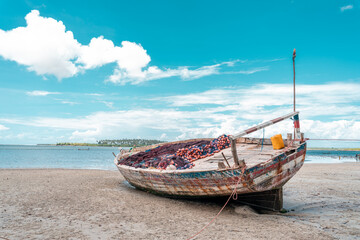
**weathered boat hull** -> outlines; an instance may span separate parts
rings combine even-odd
[[[280,188],[290,179],[294,176],[304,163],[306,151],[306,142],[299,145],[292,154],[283,153],[267,161],[244,170],[240,168],[235,169],[209,170],[194,171],[193,169],[183,170],[172,170],[142,169],[118,164],[115,158],[115,162],[120,172],[130,184],[138,188],[152,192],[157,194],[180,197],[210,197],[229,196],[232,192],[240,178],[240,182],[237,187],[237,194],[245,194],[255,192],[261,192]]]

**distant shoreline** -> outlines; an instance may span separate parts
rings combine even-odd
[[[36,144],[36,146],[90,146],[95,147],[99,146],[104,147],[102,146],[111,147],[121,147],[117,145],[102,145],[87,143],[74,143],[72,144]]]
[[[55,144],[50,144],[48,145],[61,146],[89,146],[116,147],[134,147],[134,145],[127,144],[121,144],[123,145],[117,144],[99,144],[93,143],[95,144],[89,143],[59,143]],[[308,148],[308,150],[314,150],[333,151],[360,151],[360,148]],[[149,146],[153,144],[143,144],[141,145],[135,145],[137,147],[145,146]],[[47,145],[45,144],[37,144],[40,145]]]
[[[308,148],[308,150],[315,150],[330,151],[360,151],[360,148]]]
[[[83,143],[73,143],[71,144],[36,144],[36,146],[68,146],[73,146],[94,147],[131,147],[133,146],[125,145],[119,145],[103,144],[99,144]]]
[[[166,141],[162,141],[153,139],[118,139],[112,140],[106,139],[104,140],[99,140],[95,142],[97,143],[87,143],[67,142],[59,142],[55,144],[38,144],[36,145],[43,146],[48,146],[46,145],[55,146],[76,146],[107,147],[139,147],[148,146],[161,143],[163,143]]]
[[[133,147],[133,145],[118,145],[104,144],[100,144],[82,143],[75,143],[65,144],[60,143],[56,144],[53,145],[57,146],[68,146],[66,145],[75,146],[89,146],[114,147]],[[332,151],[360,151],[360,148],[308,148],[308,150],[315,150]],[[135,146],[138,147],[142,147],[140,146]],[[147,145],[143,145],[141,146],[145,146]]]
[[[133,145],[121,145],[103,144],[99,144],[93,143],[95,144],[89,143],[79,143],[63,144],[59,143],[57,144],[42,144],[26,145],[23,146],[70,146],[98,147],[133,147]],[[331,151],[360,151],[360,148],[307,148],[307,150],[312,150]],[[10,145],[13,146],[22,146],[24,145],[22,144],[0,144],[0,146]],[[136,147],[141,147],[137,145],[136,145]]]

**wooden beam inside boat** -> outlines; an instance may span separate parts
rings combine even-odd
[[[236,139],[232,139],[230,140],[231,142],[231,151],[233,156],[234,164],[235,162],[235,167],[238,167],[239,166],[239,162],[236,148]]]

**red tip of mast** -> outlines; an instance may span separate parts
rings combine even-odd
[[[296,49],[294,47],[293,54],[293,59],[295,59],[296,55]]]

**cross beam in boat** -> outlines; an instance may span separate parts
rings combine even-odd
[[[268,126],[272,125],[279,122],[292,117],[299,114],[299,112],[293,112],[291,113],[290,113],[281,117],[277,118],[274,119],[258,125],[243,131],[239,133],[232,136],[230,137],[234,140],[251,133],[264,128]]]
[[[236,139],[256,131],[284,120],[292,117],[299,114],[299,112],[292,112],[281,117],[277,118],[274,119],[258,125],[254,127],[250,128],[232,136],[231,137],[231,150],[235,164],[235,165],[237,168],[240,164],[237,154],[236,145]],[[294,125],[296,129],[296,133],[300,133],[300,128],[298,121],[298,117],[296,117],[296,122],[298,123],[294,124]]]

